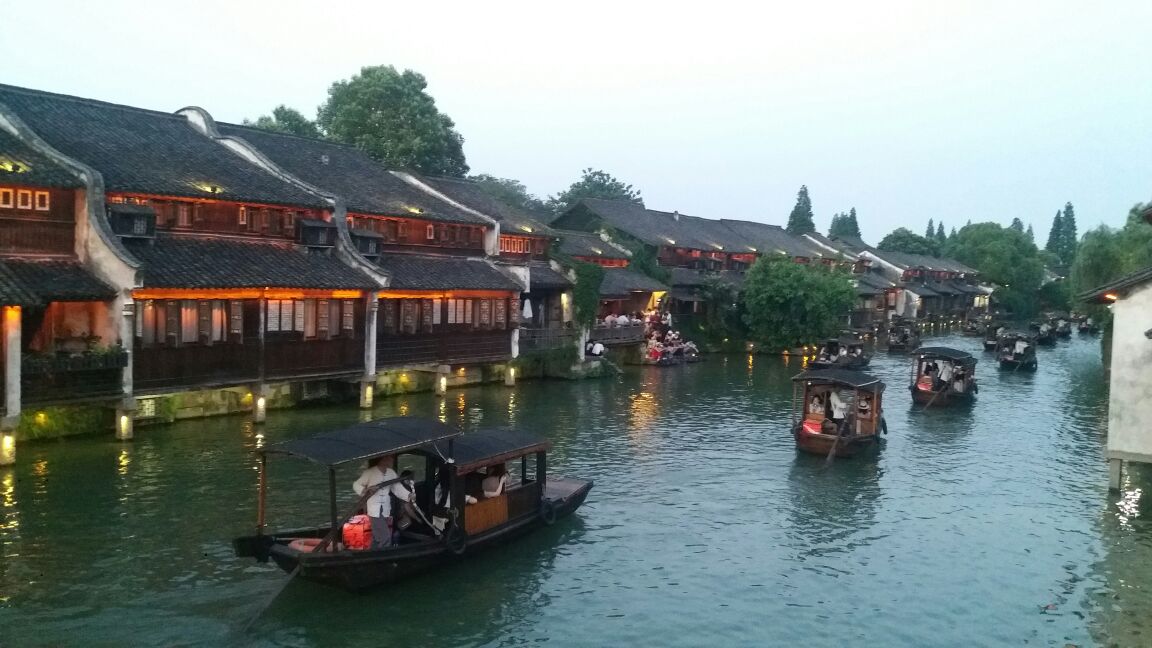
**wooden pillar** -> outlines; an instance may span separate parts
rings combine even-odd
[[[377,328],[379,301],[376,293],[370,293],[366,304],[364,358],[364,375],[360,384],[360,401],[359,405],[361,409],[371,409],[373,405],[374,388],[376,379],[376,356]]]
[[[21,342],[22,313],[20,306],[3,306],[3,337],[5,388],[5,415],[0,422],[0,465],[9,465],[15,463],[15,430],[19,421],[21,410]]]

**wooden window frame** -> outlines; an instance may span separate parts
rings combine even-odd
[[[429,223],[426,227],[426,240],[430,241],[434,241],[436,237],[435,226]]]
[[[248,223],[248,215],[246,206],[240,205],[238,213],[238,225],[242,227],[247,227]]]
[[[34,195],[34,209],[37,211],[50,211],[50,207],[51,203],[50,194],[48,191],[36,191]]]
[[[182,228],[191,228],[193,220],[192,206],[186,203],[176,203],[176,221],[175,226]]]
[[[17,190],[16,195],[16,209],[25,210],[33,210],[33,199],[31,190]]]
[[[15,205],[15,190],[10,188],[0,188],[0,208],[12,209]]]

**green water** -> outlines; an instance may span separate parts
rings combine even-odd
[[[361,414],[351,407],[272,412],[262,431],[235,417],[140,429],[131,444],[105,438],[23,446],[16,469],[0,472],[0,645],[514,646],[697,645],[882,646],[1152,645],[1143,624],[1152,608],[1152,529],[1142,494],[1152,477],[1134,473],[1120,498],[1107,495],[1103,445],[1106,390],[1097,341],[1075,339],[1041,351],[1038,374],[1000,374],[981,353],[979,402],[969,410],[911,407],[905,358],[877,354],[872,370],[890,383],[885,412],[891,433],[882,452],[825,466],[822,458],[798,456],[789,435],[790,377],[800,368],[775,357],[726,356],[679,368],[634,368],[619,378],[578,382],[525,382],[512,389],[494,386],[381,401],[373,414],[439,416],[462,426],[513,424],[554,441],[549,473],[593,478],[597,486],[577,516],[470,562],[373,593],[352,595],[303,582],[291,583],[244,635],[237,631],[286,579],[276,568],[232,557],[228,540],[253,528],[256,481],[254,447],[356,421]],[[282,458],[271,463],[270,517],[273,527],[325,520],[326,475],[309,465]],[[979,339],[953,338],[946,342],[978,352]]]

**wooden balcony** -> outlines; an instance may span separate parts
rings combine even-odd
[[[14,253],[71,254],[73,250],[74,224],[70,222],[7,218],[0,218],[0,253]]]
[[[579,331],[573,329],[551,328],[527,328],[521,327],[519,338],[519,348],[521,352],[552,350],[567,347],[573,349],[579,338]]]
[[[379,337],[377,341],[377,368],[424,364],[466,364],[508,361],[511,357],[511,330],[492,330],[455,333],[441,333]]]
[[[355,374],[363,372],[364,364],[364,339],[335,338],[330,340],[266,341],[266,375],[269,379],[314,376]]]
[[[628,326],[612,327],[596,326],[590,333],[590,338],[600,342],[606,346],[617,346],[643,343],[646,327],[642,325],[626,325]]]
[[[173,388],[223,385],[257,381],[259,377],[260,355],[259,340],[249,339],[240,344],[229,344],[137,347],[134,353],[133,372],[134,389],[138,392],[156,391]]]
[[[42,405],[120,397],[122,393],[122,371],[128,361],[128,355],[125,350],[117,348],[105,351],[72,355],[27,355],[23,357],[21,369],[21,396],[24,403]]]

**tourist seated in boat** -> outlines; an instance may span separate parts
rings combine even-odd
[[[372,549],[383,548],[391,545],[393,529],[392,497],[405,501],[411,501],[413,494],[401,485],[393,468],[395,457],[386,456],[369,459],[368,466],[353,484],[353,490],[359,496],[363,496],[367,490],[393,480],[393,485],[379,488],[366,499],[365,510],[370,519],[372,534]]]
[[[1022,338],[1017,338],[1014,345],[1013,352],[1016,355],[1022,355],[1027,351],[1028,345],[1027,341]]]
[[[819,415],[819,417],[825,417],[826,408],[824,395],[818,392],[813,394],[808,406],[808,414],[813,415]]]
[[[503,494],[507,484],[508,476],[504,464],[498,464],[488,468],[486,477],[482,480],[482,490],[484,497],[488,499],[498,497]]]
[[[870,419],[872,412],[872,397],[865,393],[859,398],[857,405],[857,417],[864,419]]]
[[[590,340],[586,346],[586,354],[590,356],[601,357],[605,354],[606,350],[603,344],[596,340]]]

